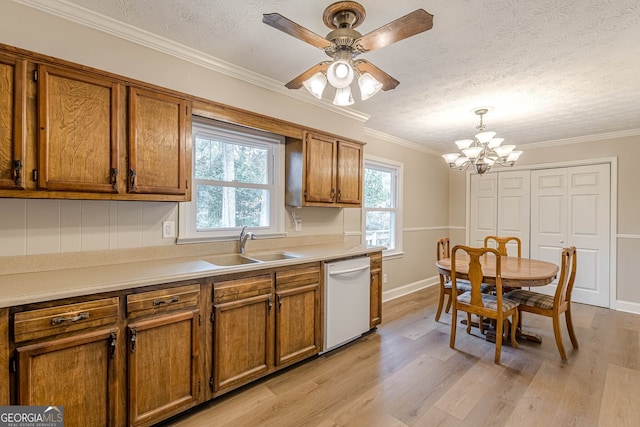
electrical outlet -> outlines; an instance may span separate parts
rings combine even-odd
[[[384,273],[383,276],[383,284],[386,284],[387,282],[388,277],[386,273]]]
[[[162,237],[165,239],[170,238],[174,238],[176,237],[175,228],[175,221],[163,221],[162,226]]]
[[[300,219],[296,219],[295,222],[295,231],[301,231],[302,229],[302,220]]]

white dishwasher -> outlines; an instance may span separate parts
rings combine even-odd
[[[329,351],[359,337],[370,329],[370,261],[368,257],[359,257],[325,264],[324,327],[324,341],[323,352]]]

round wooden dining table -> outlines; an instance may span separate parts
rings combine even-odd
[[[501,256],[501,275],[503,288],[514,288],[544,286],[552,282],[555,278],[559,270],[558,266],[552,263],[539,260],[506,256]],[[483,273],[483,283],[496,284],[496,265],[495,257],[484,255],[479,258]],[[468,263],[470,258],[466,255],[456,257],[456,277],[463,279],[468,279]],[[446,276],[451,276],[451,258],[444,258],[436,262],[438,272]],[[541,337],[535,334],[525,332],[519,329],[518,337],[532,342],[541,343]],[[485,337],[489,341],[495,342],[495,329],[490,329]]]
[[[552,282],[555,278],[559,270],[558,266],[552,263],[540,260],[507,256],[501,256],[501,274],[503,287],[528,287],[543,286]],[[496,280],[496,276],[495,257],[483,255],[480,260],[484,277],[483,283],[495,284]],[[468,279],[468,256],[465,255],[456,257],[456,276],[463,279]],[[451,258],[444,258],[436,262],[436,266],[439,272],[446,276],[451,276]]]

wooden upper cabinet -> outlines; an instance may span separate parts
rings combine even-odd
[[[312,134],[307,134],[306,141],[306,174],[305,191],[304,195],[307,202],[313,202],[334,203],[336,194],[337,156],[337,140]]]
[[[336,202],[346,204],[352,204],[360,206],[362,202],[363,172],[363,152],[362,145],[339,140],[338,147],[338,158],[337,189]]]
[[[115,81],[87,73],[68,70],[51,66],[39,65],[38,70],[38,174],[37,181],[39,189],[101,193],[117,193],[118,157],[118,112],[120,108],[120,85]]]
[[[187,138],[191,122],[188,102],[184,99],[159,92],[135,87],[131,87],[129,91],[129,156],[128,189],[130,193],[177,195],[185,195],[184,200],[190,200],[188,188],[187,163],[188,159]]]
[[[26,61],[9,56],[0,54],[0,189],[24,189],[24,164],[26,153]]]
[[[362,201],[363,175],[363,144],[355,142],[341,140],[327,135],[321,135],[316,133],[306,132],[303,140],[288,138],[286,149],[286,203],[291,206],[361,207]]]

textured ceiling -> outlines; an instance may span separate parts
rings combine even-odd
[[[351,109],[370,115],[365,127],[423,145],[437,152],[453,151],[454,140],[472,137],[478,121],[472,110],[484,106],[494,107],[485,117],[486,129],[495,131],[508,142],[516,145],[611,133],[640,134],[640,2],[636,0],[361,0],[367,16],[358,29],[363,35],[420,7],[435,16],[432,30],[361,56],[401,81],[395,90],[380,93],[368,101],[356,101]],[[322,11],[333,1],[267,0],[58,0],[46,2],[48,8],[72,4],[174,41],[284,84],[313,65],[328,58],[322,51],[261,23],[262,13],[277,12],[324,37],[330,30],[322,24]],[[26,5],[39,1],[18,0]]]

